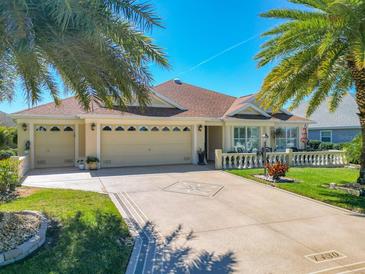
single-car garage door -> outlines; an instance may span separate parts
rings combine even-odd
[[[166,126],[115,126],[103,125],[101,133],[101,163],[102,167],[112,167],[135,166],[191,163],[192,149],[192,137],[190,127]]]
[[[68,167],[74,165],[75,149],[75,140],[74,127],[69,125],[37,125],[35,128],[35,167],[38,168],[61,167]]]

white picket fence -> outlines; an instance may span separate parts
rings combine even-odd
[[[284,152],[267,152],[267,163],[274,164],[272,163],[279,162],[284,163],[294,167],[330,167],[343,166],[347,164],[346,156],[344,151],[327,151],[305,152],[293,152],[290,148]],[[222,150],[216,150],[215,155],[215,165],[216,169],[246,169],[263,167],[264,163],[264,160],[262,156],[255,153],[223,153]]]

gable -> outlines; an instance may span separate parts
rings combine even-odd
[[[148,107],[157,108],[171,108],[183,110],[184,108],[166,97],[155,92],[152,92],[150,95],[150,101],[148,105],[147,104]],[[138,102],[136,101],[132,103],[129,106],[136,107],[140,106]]]
[[[262,115],[262,112],[259,111],[251,106],[247,106],[247,107],[242,109],[236,113],[234,114],[237,115]]]

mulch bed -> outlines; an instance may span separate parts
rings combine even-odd
[[[0,253],[8,251],[13,249],[28,240],[37,233],[39,229],[41,224],[41,220],[39,217],[27,214],[20,212],[15,212],[11,213],[7,212],[0,212]]]
[[[18,187],[15,191],[8,191],[4,193],[0,193],[0,204],[9,202],[18,198],[22,197],[26,197],[31,195],[37,191],[39,190],[35,188],[22,187]]]

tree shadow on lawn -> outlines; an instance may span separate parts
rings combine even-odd
[[[121,219],[114,215],[107,213],[95,212],[93,223],[79,212],[73,217],[62,223],[62,226],[52,225],[47,232],[47,242],[42,248],[31,256],[13,265],[10,265],[0,270],[0,273],[35,273],[39,274],[44,273],[120,273],[126,268],[132,247],[124,243],[128,242],[120,240],[129,238],[129,233],[127,228],[121,224]]]
[[[192,230],[190,233],[183,233],[183,229],[181,225],[178,227],[168,235],[164,237],[159,234],[152,223],[147,223],[141,230],[140,234],[148,234],[153,239],[155,251],[153,267],[149,273],[187,273],[192,274],[215,273],[226,274],[234,272],[234,268],[237,264],[237,260],[233,252],[229,251],[224,254],[220,255],[215,254],[215,252],[209,252],[205,250],[198,251],[193,249],[188,243],[197,238]],[[136,273],[138,273],[138,266]]]
[[[340,190],[331,190],[326,189],[326,191],[320,191],[319,193],[322,197],[322,201],[330,204],[338,206],[347,208],[348,209],[357,211],[361,213],[365,213],[365,197],[360,197],[356,196],[343,192]]]

